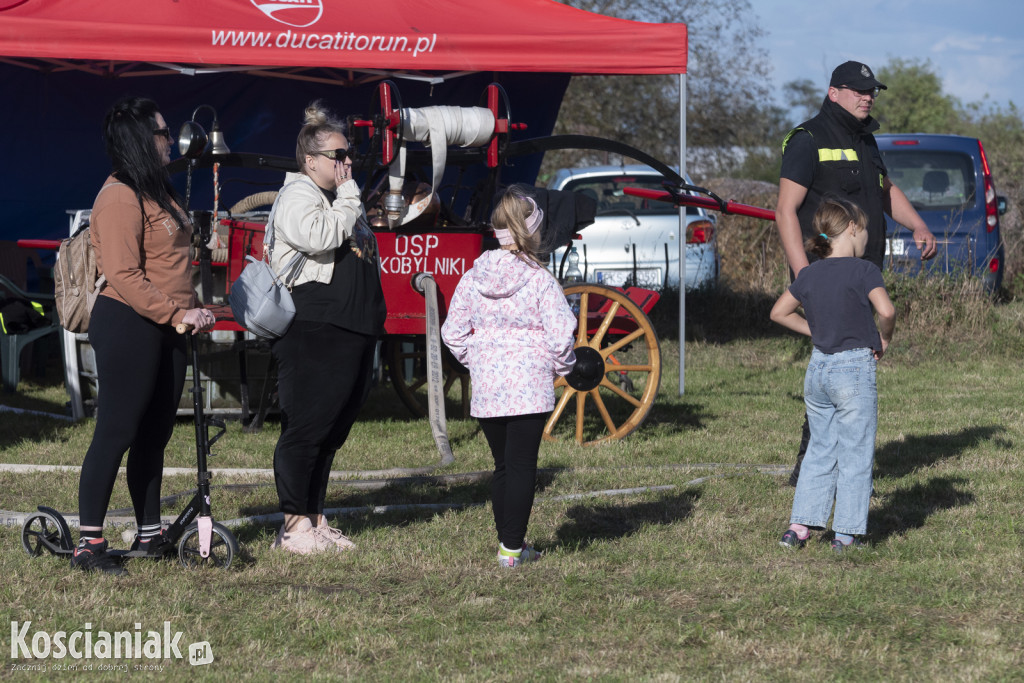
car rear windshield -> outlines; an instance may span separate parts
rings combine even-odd
[[[609,177],[582,178],[570,180],[563,189],[581,193],[591,197],[598,202],[597,215],[633,214],[638,216],[647,215],[677,215],[677,208],[671,203],[624,194],[623,187],[633,187],[663,191],[663,178],[658,176],[622,175]],[[695,207],[687,207],[687,215],[697,215],[701,212]]]
[[[968,154],[949,151],[908,150],[899,149],[882,151],[890,180],[903,191],[914,207],[919,210],[952,210],[963,209],[973,206],[975,202],[975,179],[974,162]]]

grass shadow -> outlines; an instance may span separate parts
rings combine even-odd
[[[726,343],[730,341],[780,337],[790,335],[785,329],[770,320],[769,313],[778,295],[752,289],[736,290],[723,280],[716,288],[687,292],[685,308],[686,324],[685,334],[688,341],[704,341],[710,343]],[[679,340],[679,301],[678,290],[663,290],[661,299],[648,315],[660,339]]]
[[[571,507],[566,513],[569,520],[557,529],[554,546],[572,548],[576,550],[584,549],[597,540],[622,538],[635,534],[646,526],[671,524],[689,518],[692,514],[694,506],[701,494],[700,490],[692,488],[679,493],[663,496],[656,500],[627,505],[605,504],[582,504]]]
[[[661,434],[675,434],[689,431],[706,429],[706,420],[713,420],[716,416],[707,411],[705,404],[688,402],[678,403],[674,400],[664,399],[660,393],[653,403],[650,411],[642,423],[643,429],[648,429],[656,426]]]
[[[325,501],[325,508],[353,508],[374,506],[432,504],[468,505],[490,503],[491,471],[487,470],[479,472],[469,472],[456,475],[416,475],[404,480],[333,481],[329,487]],[[555,482],[564,469],[559,466],[537,469],[535,492],[542,493]],[[277,512],[276,503],[241,507],[239,512],[243,515],[258,515]],[[219,485],[219,488],[251,489],[258,488],[274,488],[274,482],[263,482],[255,484],[235,484]],[[174,504],[194,494],[194,490],[162,498],[163,505]],[[461,481],[452,481],[452,476],[456,477]]]
[[[907,531],[923,527],[929,517],[939,511],[972,504],[976,501],[974,495],[963,488],[967,480],[960,477],[934,477],[923,483],[918,483],[895,491],[885,496],[885,501],[881,507],[871,513],[871,530],[869,534],[873,541],[880,542],[892,536],[905,534]]]
[[[471,507],[491,505],[490,472],[483,472],[471,480],[453,484],[441,477],[414,477],[415,481],[389,482],[382,486],[362,490],[345,486],[341,483],[328,489],[325,509],[353,509],[353,512],[337,515],[346,519],[346,529],[357,531],[382,527],[405,527],[418,523],[430,522],[442,509],[461,510]],[[543,468],[538,470],[536,478],[536,493],[540,494],[553,484],[564,468]],[[277,502],[240,507],[239,511],[242,516],[257,516],[279,512]],[[277,527],[276,523],[257,523],[242,525],[239,540],[252,540],[259,536],[264,528]],[[274,487],[272,482],[239,485],[239,488]],[[392,509],[380,512],[355,511],[355,509],[392,507]]]
[[[942,460],[958,457],[964,452],[996,437],[1007,430],[1001,426],[993,425],[967,428],[953,434],[939,434],[920,436],[909,436],[899,440],[890,441],[875,451],[876,476],[899,478],[930,466]],[[1012,444],[1006,442],[1004,449],[1012,448]]]
[[[343,514],[351,523],[350,529],[374,528],[382,526],[407,526],[414,523],[432,519],[443,506],[456,509],[489,503],[490,498],[489,477],[463,483],[449,484],[441,479],[428,477],[417,477],[415,482],[387,483],[381,486],[367,489],[353,488],[350,482],[340,482],[328,488],[324,509],[352,509],[353,512]],[[244,506],[239,509],[241,516],[257,516],[277,513],[280,509],[276,501],[263,504]],[[392,510],[381,513],[362,512],[355,509],[392,507]],[[544,485],[554,479],[552,475],[544,479],[538,476],[538,486]]]
[[[75,427],[75,423],[62,419],[28,413],[5,412],[0,412],[0,451],[26,441],[30,442],[63,441],[65,432],[72,431]],[[36,410],[49,413],[62,414],[61,410],[55,410],[52,405],[30,408],[22,408],[28,410]]]

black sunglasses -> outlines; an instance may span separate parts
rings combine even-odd
[[[851,87],[845,86],[840,86],[840,89],[844,89],[849,90],[853,92],[862,97],[866,96],[870,96],[874,98],[878,97],[880,90],[881,89],[877,87],[869,89],[856,89]]]
[[[349,150],[342,148],[331,150],[320,150],[315,152],[314,154],[322,155],[337,162],[343,162],[349,158]]]
[[[169,128],[164,127],[162,128],[158,128],[153,131],[154,135],[162,136],[168,141],[172,140],[171,134]]]

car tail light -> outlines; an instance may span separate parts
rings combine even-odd
[[[894,145],[904,146],[911,145],[915,145],[919,144],[919,140],[895,140],[891,142]]]
[[[686,231],[686,242],[689,244],[703,244],[709,242],[713,236],[714,226],[712,222],[707,220],[698,220],[688,224]]]
[[[989,263],[989,271],[993,274],[998,274],[1000,266],[1000,262],[998,258],[992,258]]]
[[[988,232],[992,232],[998,224],[998,210],[996,194],[988,162],[980,139],[978,143],[982,166],[983,174],[984,193],[986,213],[986,227]]]

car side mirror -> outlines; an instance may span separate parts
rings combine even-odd
[[[1008,208],[1008,199],[1004,196],[997,196],[996,199],[997,207],[997,211],[999,215],[1003,215],[1007,212]]]

